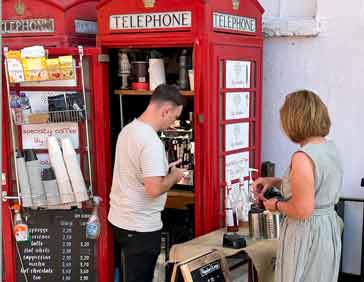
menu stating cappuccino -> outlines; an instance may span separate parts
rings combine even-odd
[[[26,213],[25,216],[31,236],[31,241],[26,243],[18,244],[19,256],[17,259],[17,282],[27,282],[40,281],[44,282],[67,281],[81,281],[96,282],[96,250],[95,241],[87,239],[85,234],[86,224],[91,213],[82,210],[64,211],[60,210],[48,211],[50,210],[40,211],[34,210]]]

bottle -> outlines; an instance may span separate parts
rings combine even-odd
[[[98,212],[98,208],[101,201],[101,198],[96,196],[93,197],[94,207],[92,213],[86,225],[86,238],[91,239],[97,239],[100,233],[101,229],[100,221],[99,219]]]
[[[181,54],[179,58],[179,86],[181,90],[187,90],[188,88],[188,82],[187,63],[187,50],[185,49],[183,49]]]
[[[231,187],[231,182],[229,181],[228,180],[227,189],[225,211],[225,223],[227,230],[228,233],[232,233],[240,231],[239,230],[238,214],[237,213],[236,206],[232,198]]]
[[[249,168],[249,180],[248,184],[249,192],[249,197],[250,209],[248,213],[249,232],[250,236],[254,239],[260,239],[265,237],[264,226],[264,207],[263,207],[258,199],[256,199],[252,191],[253,180],[252,177],[252,172],[257,172],[258,170],[253,168]]]
[[[13,205],[14,215],[14,233],[16,241],[17,242],[26,242],[30,240],[29,230],[28,225],[24,223],[20,212],[20,206],[19,204],[15,204]]]
[[[29,121],[29,116],[31,113],[31,108],[29,98],[27,97],[25,92],[20,92],[20,95],[19,100],[20,106],[22,110],[23,120],[24,123],[28,123]]]
[[[19,97],[17,96],[15,91],[11,91],[10,96],[10,106],[12,110],[13,118],[16,124],[21,124],[23,123],[23,119],[21,106],[20,104]]]
[[[261,208],[261,204],[259,200],[255,198],[254,193],[252,191],[253,181],[254,183],[252,176],[252,172],[258,172],[258,170],[253,168],[249,168],[249,180],[248,184],[249,188],[249,199],[251,206],[251,208]]]
[[[239,180],[239,189],[237,203],[238,215],[239,221],[247,222],[248,221],[247,214],[245,214],[245,208],[246,202],[245,204],[244,189],[244,177],[241,177]]]

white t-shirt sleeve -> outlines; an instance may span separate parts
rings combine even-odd
[[[167,175],[168,166],[166,163],[166,158],[165,154],[164,147],[156,142],[151,142],[146,145],[142,151],[140,160],[141,164],[142,173],[143,177],[163,176]]]

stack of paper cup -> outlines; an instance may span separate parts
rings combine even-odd
[[[74,196],[72,188],[63,159],[62,153],[57,140],[54,136],[48,137],[48,149],[50,162],[55,173],[61,199],[62,203],[70,203],[74,201]]]
[[[17,170],[18,174],[19,184],[21,192],[22,199],[22,203],[23,207],[32,207],[32,200],[31,191],[28,174],[27,171],[25,161],[20,150],[17,150],[16,163]]]
[[[151,58],[153,59],[149,59],[149,78],[150,90],[154,90],[161,84],[167,83],[166,82],[166,77],[163,59]]]
[[[88,200],[88,195],[86,186],[81,170],[79,162],[71,141],[69,138],[66,138],[61,140],[63,156],[66,166],[71,182],[76,201],[77,202],[82,202]]]
[[[40,161],[38,160],[36,155],[34,151],[30,149],[26,149],[28,150],[24,150],[25,160],[29,182],[31,190],[32,199],[33,207],[37,207],[46,206],[47,204],[46,194],[45,193],[41,178],[41,168]]]
[[[47,197],[48,206],[58,205],[61,204],[61,200],[55,175],[53,169],[51,168],[47,168],[43,170],[42,175],[42,179],[44,187]]]

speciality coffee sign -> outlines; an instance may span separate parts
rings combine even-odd
[[[60,140],[64,138],[70,138],[75,149],[79,148],[79,132],[78,123],[66,122],[65,123],[35,124],[28,124],[22,126],[22,133],[23,149],[48,149],[48,137],[53,136],[57,137]]]
[[[48,32],[46,33],[54,32],[55,28],[54,19],[49,19],[43,18],[45,19],[33,19],[11,20],[3,20],[1,23],[1,29],[2,33],[6,34],[17,33],[41,33]]]
[[[192,25],[192,13],[189,11],[179,11],[175,12],[153,13],[131,14],[110,15],[110,31],[121,30],[127,30],[160,29],[173,29],[190,28]]]
[[[227,31],[240,32],[246,32],[255,33],[256,31],[256,20],[253,18],[244,17],[216,12],[214,12],[213,15],[213,27],[216,29],[222,29]]]

